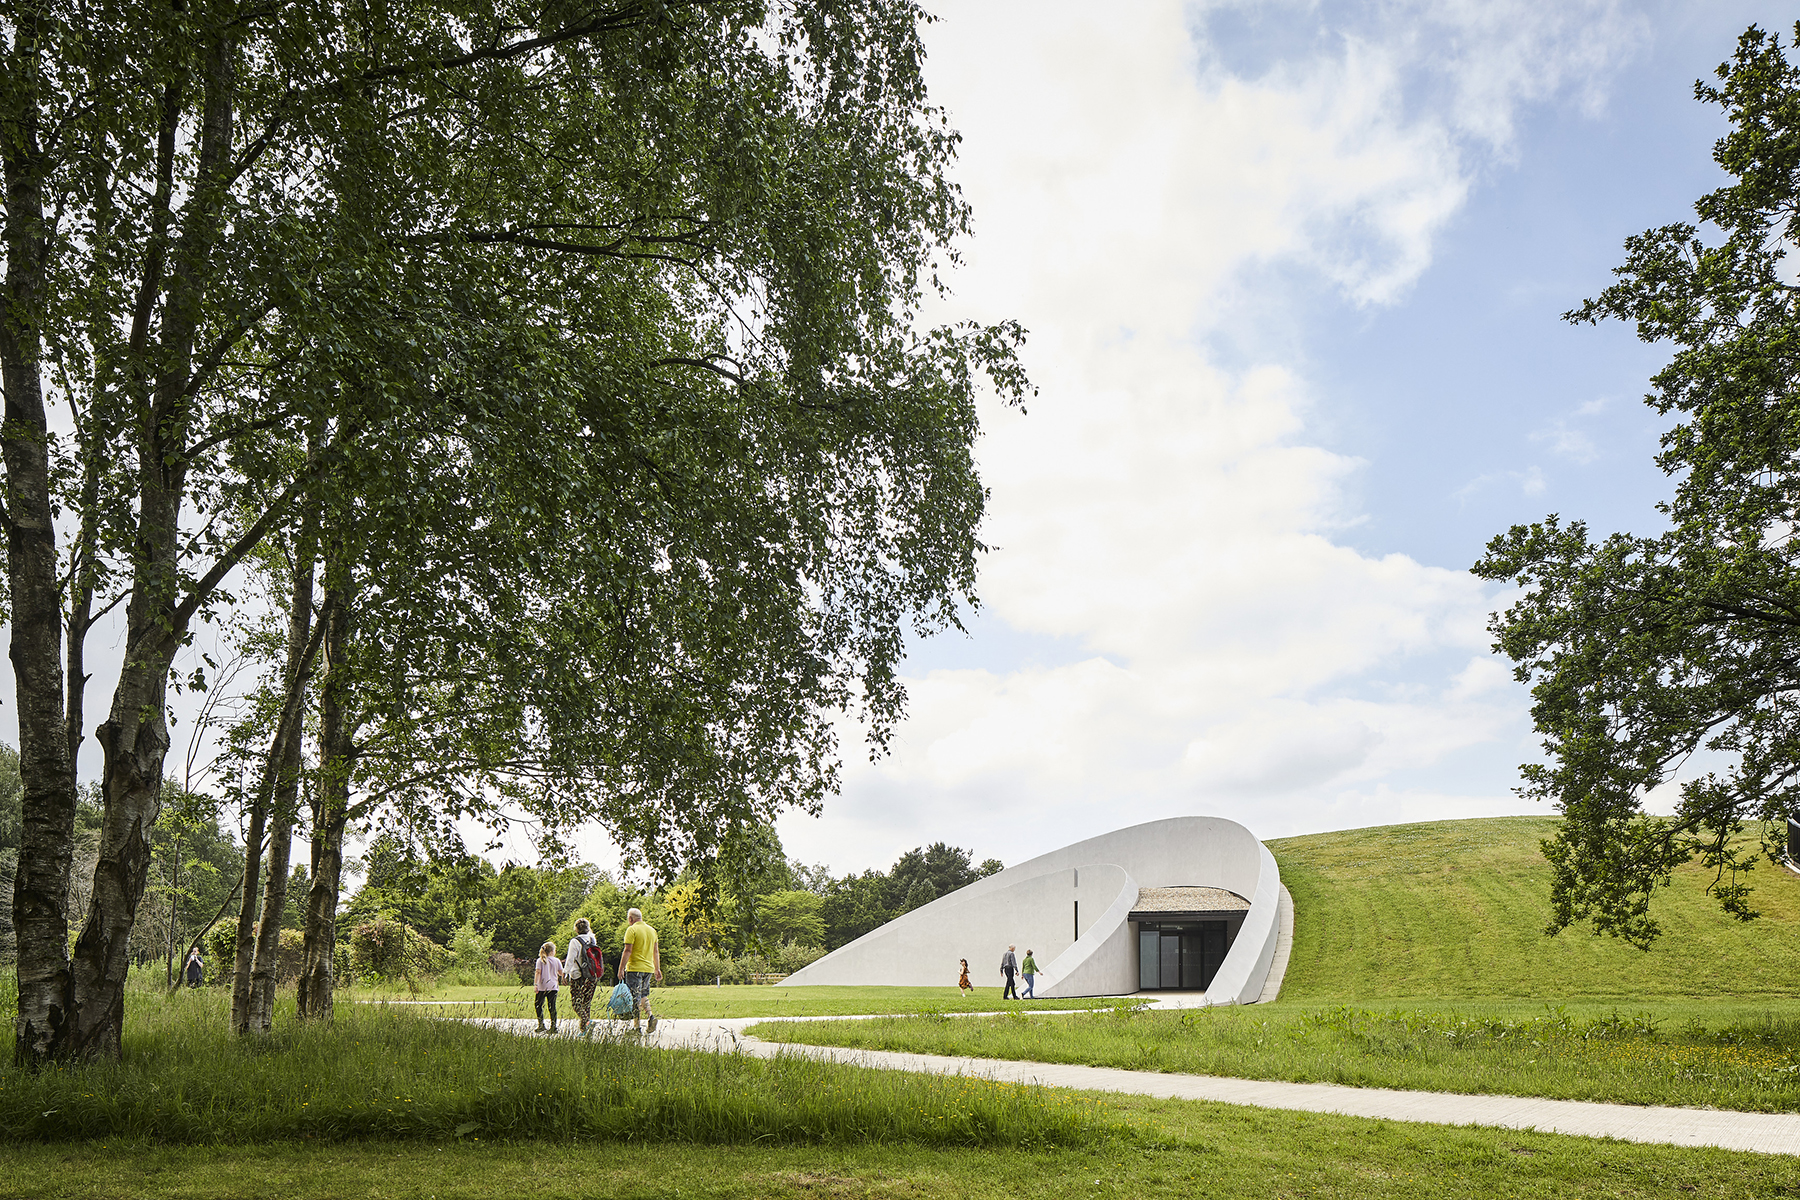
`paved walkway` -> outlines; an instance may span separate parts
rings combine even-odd
[[[663,1020],[646,1042],[664,1047],[739,1052],[766,1059],[784,1053],[851,1065],[937,1074],[965,1075],[1048,1086],[1427,1123],[1486,1126],[1684,1146],[1707,1146],[1758,1153],[1800,1155],[1800,1114],[1772,1114],[1660,1106],[1636,1106],[1495,1095],[1474,1095],[1255,1080],[1018,1061],[967,1058],[769,1042],[744,1035],[747,1026],[774,1021],[869,1018],[757,1018]],[[533,1021],[489,1018],[478,1023],[529,1033]],[[1188,1007],[1195,1000],[1170,996],[1168,1007]],[[564,1022],[558,1036],[574,1036],[576,1022]]]

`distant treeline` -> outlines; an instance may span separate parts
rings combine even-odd
[[[665,887],[634,887],[587,863],[567,867],[497,866],[480,856],[425,847],[390,831],[375,837],[362,860],[364,884],[342,909],[337,924],[340,966],[347,974],[366,977],[511,974],[548,939],[563,951],[577,917],[587,916],[609,951],[616,951],[627,908],[637,905],[662,933],[670,982],[734,981],[762,972],[786,973],[908,911],[1002,869],[997,858],[974,864],[972,851],[937,842],[905,852],[887,869],[840,876],[787,858],[775,829],[764,824],[728,840],[715,862],[685,871]],[[173,973],[193,939],[202,938],[210,980],[228,976],[244,859],[243,845],[214,803],[170,786],[152,837],[150,881],[131,935],[134,960]],[[16,752],[0,744],[0,962],[15,957],[10,906],[21,832],[21,791]],[[77,862],[71,883],[70,912],[83,911],[102,814],[97,797],[85,796],[77,812]],[[280,976],[288,979],[298,960],[308,868],[295,865],[284,908]]]

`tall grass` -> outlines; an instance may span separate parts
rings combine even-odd
[[[0,1142],[121,1137],[190,1144],[302,1139],[333,1141],[377,1138],[560,1139],[661,1142],[826,1144],[907,1143],[931,1146],[1067,1146],[1106,1136],[1109,1128],[1093,1120],[1093,1102],[1043,1089],[975,1079],[934,1078],[836,1066],[787,1057],[764,1061],[738,1055],[658,1051],[619,1041],[540,1040],[380,1007],[342,1010],[333,1026],[298,1025],[285,1012],[268,1038],[238,1039],[226,1032],[225,997],[204,989],[165,997],[139,992],[131,997],[122,1061],[25,1072],[0,1068]]]
[[[1312,1009],[1243,1007],[1169,1011],[1131,1011],[1057,1017],[948,1018],[930,1016],[755,1026],[751,1033],[764,1039],[862,1048],[1308,1082],[1649,1104],[1702,1105],[1743,1110],[1800,1111],[1800,1018],[1770,1014],[1715,1023],[1672,1020],[1649,1013],[1573,1016],[1565,1009],[1544,1007],[1534,1014],[1482,1012],[1474,1005],[1457,1012],[1336,1006]]]

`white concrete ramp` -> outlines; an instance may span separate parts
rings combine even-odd
[[[1257,1002],[1262,1003],[1272,1001],[1278,998],[1291,955],[1294,935],[1294,902],[1284,884],[1280,889],[1277,938],[1274,953],[1265,983]]]

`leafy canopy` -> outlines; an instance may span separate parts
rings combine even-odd
[[[1732,180],[1695,203],[1697,222],[1666,225],[1630,238],[1615,283],[1568,315],[1570,322],[1627,321],[1646,342],[1672,344],[1676,351],[1645,400],[1672,421],[1655,461],[1675,483],[1674,498],[1659,505],[1668,527],[1654,536],[1619,533],[1594,541],[1583,523],[1550,518],[1495,537],[1475,573],[1527,588],[1525,596],[1490,622],[1497,650],[1514,660],[1516,677],[1532,685],[1533,716],[1547,759],[1524,767],[1522,795],[1554,801],[1567,820],[1543,847],[1554,868],[1552,933],[1579,921],[1647,948],[1659,934],[1649,899],[1676,867],[1697,857],[1713,872],[1709,889],[1726,911],[1745,921],[1756,917],[1745,876],[1762,857],[1778,854],[1772,826],[1761,849],[1745,846],[1746,823],[1800,815],[1800,429],[1800,289],[1787,254],[1800,236],[1800,73],[1778,37],[1751,26],[1713,83],[1697,83],[1696,98],[1719,107],[1731,125],[1712,155]],[[1692,762],[1672,819],[1646,818],[1644,797]]]

